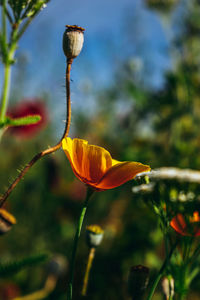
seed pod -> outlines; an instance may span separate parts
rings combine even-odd
[[[0,235],[2,235],[9,231],[11,229],[12,225],[16,224],[16,220],[15,217],[4,209],[0,208]]]
[[[91,248],[99,246],[103,238],[104,232],[102,228],[100,226],[96,225],[91,225],[86,227],[86,241],[89,247]]]
[[[74,25],[66,25],[66,29],[63,35],[63,50],[65,55],[68,59],[72,59],[77,57],[80,53],[82,49],[84,40],[84,28]]]
[[[133,298],[131,299],[135,299],[139,300],[142,299],[144,293],[149,281],[149,268],[146,267],[141,265],[139,265],[131,267],[128,279],[128,289],[129,295]]]

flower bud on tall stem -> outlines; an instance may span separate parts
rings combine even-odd
[[[83,34],[85,29],[81,27],[74,25],[66,25],[66,29],[63,35],[63,50],[68,60],[72,60],[77,57],[80,53],[82,49],[84,40],[84,34]]]
[[[89,254],[86,269],[84,277],[83,285],[81,294],[83,295],[81,296],[86,296],[90,272],[95,254],[96,247],[97,247],[101,244],[102,238],[103,240],[104,231],[100,226],[96,225],[91,225],[86,227],[86,242],[89,248]]]

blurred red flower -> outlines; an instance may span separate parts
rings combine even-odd
[[[20,296],[20,288],[14,283],[10,282],[6,282],[3,284],[1,284],[0,289],[0,299],[6,300],[10,300]]]
[[[188,220],[181,214],[178,214],[171,220],[170,225],[175,231],[184,236],[196,236],[194,237],[200,236],[200,217],[198,212],[196,210],[191,218],[190,216]]]
[[[41,120],[35,124],[29,125],[15,126],[8,128],[8,132],[13,135],[20,138],[26,138],[24,139],[30,138],[37,134],[41,130],[45,127],[48,121],[48,114],[47,109],[44,103],[41,99],[35,98],[31,99],[24,99],[18,104],[17,105],[10,108],[7,115],[12,118],[19,118],[31,115],[39,115],[41,116]]]

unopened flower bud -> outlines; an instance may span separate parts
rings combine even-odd
[[[63,36],[63,50],[65,55],[68,59],[72,59],[77,57],[80,53],[82,49],[84,40],[84,28],[74,25],[66,25],[66,29]]]
[[[15,217],[4,209],[0,208],[0,235],[5,234],[7,232],[11,229],[12,225],[16,224],[16,220]]]
[[[128,290],[129,294],[133,299],[137,299],[138,300],[142,299],[144,293],[149,281],[149,268],[146,267],[141,265],[139,265],[131,267],[128,279]]]
[[[164,277],[162,281],[162,289],[164,294],[166,298],[166,300],[173,298],[174,294],[174,279],[170,276],[166,277]]]
[[[104,232],[104,231],[100,226],[96,225],[91,225],[86,227],[86,241],[89,247],[91,248],[99,246],[103,238]]]

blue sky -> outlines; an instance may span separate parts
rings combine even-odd
[[[51,0],[45,9],[40,13],[27,30],[20,41],[19,49],[17,53],[18,61],[21,55],[25,56],[26,66],[24,76],[25,81],[22,86],[18,74],[20,64],[16,64],[13,71],[13,77],[15,85],[20,88],[22,97],[35,97],[46,93],[50,95],[50,101],[53,105],[55,114],[62,115],[64,111],[65,99],[65,90],[64,86],[65,80],[65,57],[62,50],[62,37],[66,24],[76,24],[85,28],[85,41],[83,49],[80,55],[73,63],[72,76],[72,100],[76,103],[77,107],[81,107],[83,101],[90,104],[91,108],[95,100],[95,92],[106,86],[115,83],[115,73],[119,68],[121,62],[128,59],[139,61],[142,69],[142,73],[149,85],[157,88],[161,86],[163,82],[163,72],[170,67],[170,62],[168,52],[168,37],[157,14],[149,10],[145,7],[144,0],[75,0],[71,1],[65,0]],[[87,87],[87,99],[83,99],[85,96],[83,92],[84,87]]]
[[[166,67],[169,62],[166,51],[167,47],[167,41],[157,15],[146,9],[142,0],[103,0],[99,1],[89,0],[75,0],[71,1],[63,0],[51,0],[48,5],[33,22],[23,37],[20,43],[20,51],[25,53],[28,59],[28,63],[30,68],[30,83],[29,94],[37,87],[39,90],[52,84],[60,81],[63,85],[63,79],[65,64],[65,58],[62,51],[62,36],[66,24],[76,24],[85,28],[85,42],[83,50],[73,67],[73,75],[75,79],[79,79],[89,77],[94,86],[109,83],[112,78],[113,72],[116,68],[116,64],[126,57],[130,56],[143,59],[154,67],[153,74],[155,74],[154,81],[159,83],[159,72]],[[131,42],[127,43],[127,22],[131,23],[133,36]]]

